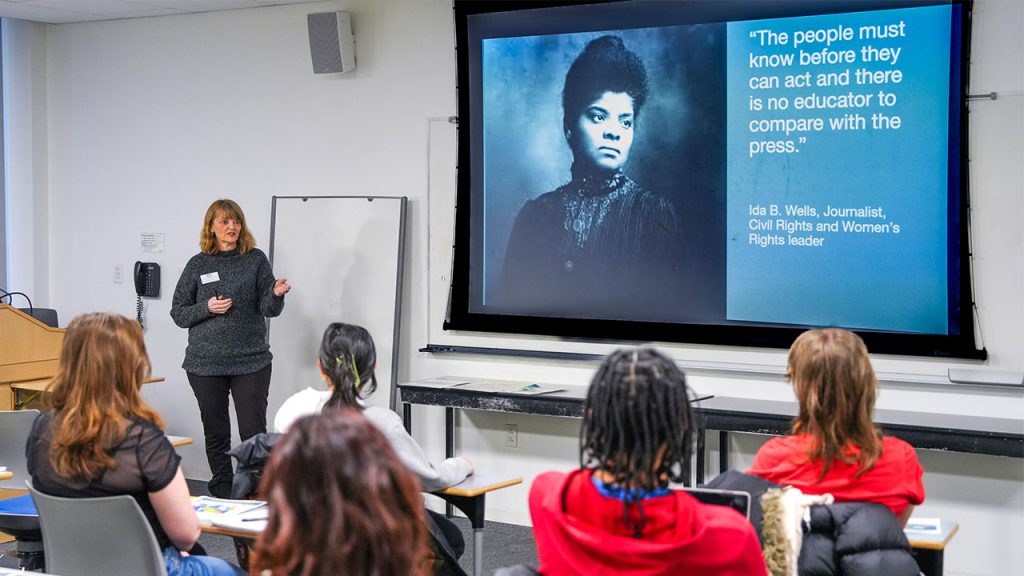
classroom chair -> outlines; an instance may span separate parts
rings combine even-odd
[[[43,494],[29,484],[30,491],[39,512],[45,552],[47,571],[59,574],[73,574],[77,576],[137,576],[142,575],[167,576],[162,553],[152,529],[134,498],[128,495],[90,498],[66,498]]]
[[[19,566],[27,570],[42,570],[44,563],[44,554],[39,519],[30,495],[25,490],[25,483],[28,478],[26,455],[26,444],[33,423],[39,410],[20,410],[18,411],[0,411],[0,465],[4,466],[14,475],[10,480],[0,482],[0,492],[5,492],[12,497],[0,500],[0,531],[15,537]]]

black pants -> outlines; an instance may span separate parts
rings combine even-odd
[[[266,432],[266,415],[272,366],[268,364],[265,368],[253,373],[233,376],[203,376],[187,373],[188,379],[198,403],[203,424],[207,456],[212,475],[209,486],[212,496],[230,498],[233,470],[231,458],[228,454],[231,442],[231,427],[229,411],[229,394],[233,398],[240,439],[244,441],[257,434]]]

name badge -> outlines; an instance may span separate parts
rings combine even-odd
[[[210,283],[219,281],[219,272],[212,272],[210,273],[204,274],[200,276],[201,281],[203,285]]]

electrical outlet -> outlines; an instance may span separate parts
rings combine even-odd
[[[121,264],[117,264],[114,266],[113,277],[113,282],[118,284],[123,283],[123,269]]]
[[[505,427],[506,431],[505,438],[505,447],[516,448],[518,447],[518,429],[517,425],[513,424],[506,424]]]

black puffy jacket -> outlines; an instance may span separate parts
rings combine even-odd
[[[878,503],[841,503],[810,507],[810,527],[804,534],[798,562],[799,576],[822,576],[831,575],[854,576],[917,576],[920,571],[907,539],[897,518],[888,508]]]
[[[806,526],[798,562],[799,576],[918,576],[920,571],[908,541],[896,516],[881,504],[853,502],[810,507],[810,526]],[[751,519],[760,537],[762,525],[761,497],[767,490],[781,486],[762,478],[730,469],[709,482],[705,487],[745,491],[751,494]]]

